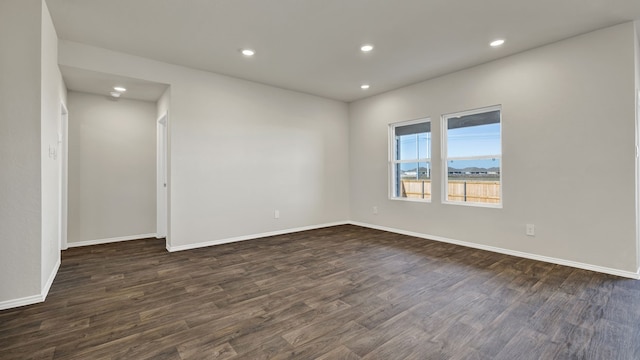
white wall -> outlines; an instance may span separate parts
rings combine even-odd
[[[41,286],[48,289],[57,271],[60,261],[60,244],[59,240],[60,230],[59,221],[61,202],[60,167],[61,163],[59,137],[59,129],[61,118],[60,102],[64,100],[66,91],[62,83],[62,78],[57,63],[58,54],[57,50],[58,40],[46,3],[42,0],[41,61],[41,176],[42,200],[42,265]],[[55,154],[50,154],[50,149],[54,150]]]
[[[65,97],[63,84],[57,66],[57,38],[46,6],[42,0],[9,0],[0,2],[0,98],[0,189],[0,240],[2,247],[0,254],[0,309],[33,303],[43,300],[54,277],[59,263],[58,234],[58,182],[59,158],[49,157],[49,145],[57,146],[57,129],[60,111],[60,101]]]
[[[348,191],[348,109],[344,103],[205,72],[159,62],[71,42],[60,41],[60,64],[64,65],[158,82],[171,85],[170,140],[170,191],[171,217],[168,236],[171,247],[182,247],[212,241],[347,220],[349,216]],[[275,209],[280,210],[281,219],[274,219]]]
[[[631,272],[637,271],[635,221],[635,203],[634,30],[631,22],[562,41],[479,66],[352,103],[350,107],[351,218],[355,221],[488,246]],[[442,171],[440,132],[440,115],[497,104],[503,104],[503,209],[441,204]],[[387,163],[388,123],[425,117],[433,119],[433,203],[421,203],[389,200]],[[535,223],[536,237],[527,237],[524,233],[526,223]],[[379,215],[372,215],[372,206],[378,206]]]
[[[124,99],[114,100],[105,96],[70,91],[68,95],[69,125],[69,222],[68,241],[70,246],[83,242],[110,239],[123,237],[148,236],[156,233],[156,103]]]
[[[0,79],[0,149],[2,170],[0,175],[0,239],[2,246],[0,253],[0,302],[40,294],[41,201],[40,164],[40,55],[41,1],[11,0],[0,2]]]

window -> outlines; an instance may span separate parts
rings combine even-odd
[[[395,199],[431,200],[431,124],[429,119],[422,119],[394,124],[390,125],[390,166],[391,181],[390,198]]]
[[[443,116],[443,149],[445,176],[443,202],[461,204],[468,204],[501,207],[502,202],[501,159],[501,106],[496,106],[482,109],[452,114]]]

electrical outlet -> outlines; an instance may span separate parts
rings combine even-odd
[[[535,228],[534,224],[526,224],[526,229],[525,234],[528,236],[535,236]]]
[[[280,214],[279,210],[274,210],[274,219],[278,219],[280,218]]]
[[[377,215],[378,213],[378,208],[377,206],[373,206],[372,211],[374,215]]]

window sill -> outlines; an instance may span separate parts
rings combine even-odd
[[[410,198],[393,197],[389,197],[389,200],[400,201],[412,202],[423,203],[430,203],[432,202],[431,199]]]
[[[449,205],[465,206],[470,207],[492,208],[497,209],[502,209],[503,207],[502,203],[498,204],[484,203],[462,202],[450,201],[443,201],[442,204]]]

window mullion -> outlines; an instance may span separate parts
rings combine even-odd
[[[459,157],[449,157],[448,156],[447,161],[464,160],[474,160],[493,159],[501,159],[501,155],[481,155],[479,156]]]
[[[419,159],[413,159],[397,160],[393,160],[392,163],[404,163],[423,162],[430,162],[430,158],[421,158]]]

